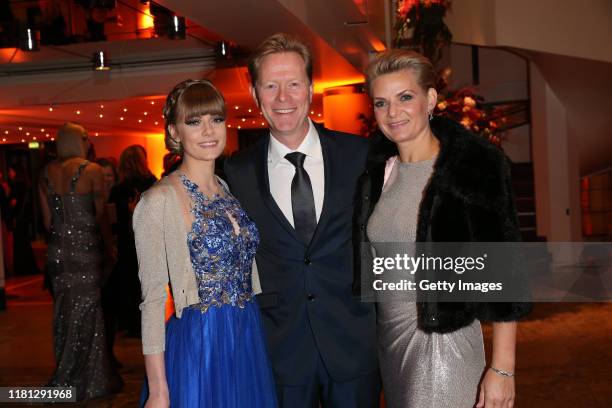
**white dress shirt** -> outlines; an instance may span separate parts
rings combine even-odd
[[[300,145],[296,150],[292,150],[277,140],[274,136],[270,135],[270,141],[268,151],[268,175],[271,194],[282,212],[291,225],[294,226],[291,198],[291,184],[296,171],[295,166],[285,158],[286,154],[294,152],[300,152],[306,155],[304,163],[304,167],[310,179],[313,191],[316,216],[318,222],[321,214],[324,197],[324,165],[320,140],[317,131],[313,124],[309,118],[309,128],[306,136]]]

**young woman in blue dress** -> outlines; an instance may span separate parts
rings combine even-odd
[[[135,210],[133,219],[142,293],[142,338],[147,378],[140,402],[146,407],[276,407],[274,383],[262,332],[259,311],[254,298],[251,280],[252,265],[259,241],[257,228],[228,190],[226,183],[214,174],[215,160],[223,151],[226,143],[225,104],[223,97],[211,82],[187,80],[177,85],[169,94],[164,109],[166,147],[184,158],[181,166],[144,193]],[[169,283],[176,313],[165,323],[166,288]]]

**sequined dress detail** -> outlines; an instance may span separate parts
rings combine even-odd
[[[90,193],[82,195],[75,192],[76,185],[88,162],[83,162],[71,180],[69,191],[59,195],[45,173],[43,177],[47,185],[47,200],[51,213],[51,225],[48,239],[47,272],[50,276],[54,298],[53,332],[54,336],[54,349],[57,367],[47,386],[71,386],[76,387],[77,400],[96,398],[118,391],[122,384],[119,376],[111,364],[110,357],[106,348],[103,317],[100,299],[103,272],[102,241],[99,229],[95,219],[94,194]]]
[[[190,199],[193,220],[186,238],[192,265],[198,287],[199,302],[184,309],[180,319],[174,316],[167,322],[165,360],[171,407],[205,408],[210,407],[239,408],[246,407],[261,408],[276,407],[275,387],[263,333],[259,309],[252,293],[251,272],[253,261],[259,242],[258,230],[237,201],[219,180],[222,194],[208,197],[199,190],[198,186],[183,174],[179,174],[180,182]]]

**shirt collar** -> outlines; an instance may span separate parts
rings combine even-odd
[[[285,155],[289,153],[298,151],[315,160],[322,160],[322,153],[320,141],[318,133],[312,121],[308,118],[309,124],[309,128],[305,138],[296,150],[292,150],[280,142],[270,134],[270,140],[268,150],[268,163],[274,167],[283,161],[290,163],[285,159]]]

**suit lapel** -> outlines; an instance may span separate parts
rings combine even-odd
[[[332,166],[335,161],[334,158],[335,151],[334,140],[328,136],[324,128],[319,126],[316,127],[319,137],[321,145],[324,166],[324,198],[321,215],[314,234],[309,244],[309,248],[313,246],[313,245],[324,230],[327,223],[333,207],[333,193],[332,184],[334,171]]]
[[[262,144],[260,143],[257,153],[255,166],[255,171],[259,190],[261,194],[263,201],[273,215],[277,220],[281,226],[299,242],[299,240],[293,227],[284,215],[274,199],[270,191],[268,168],[268,155],[269,135]]]

